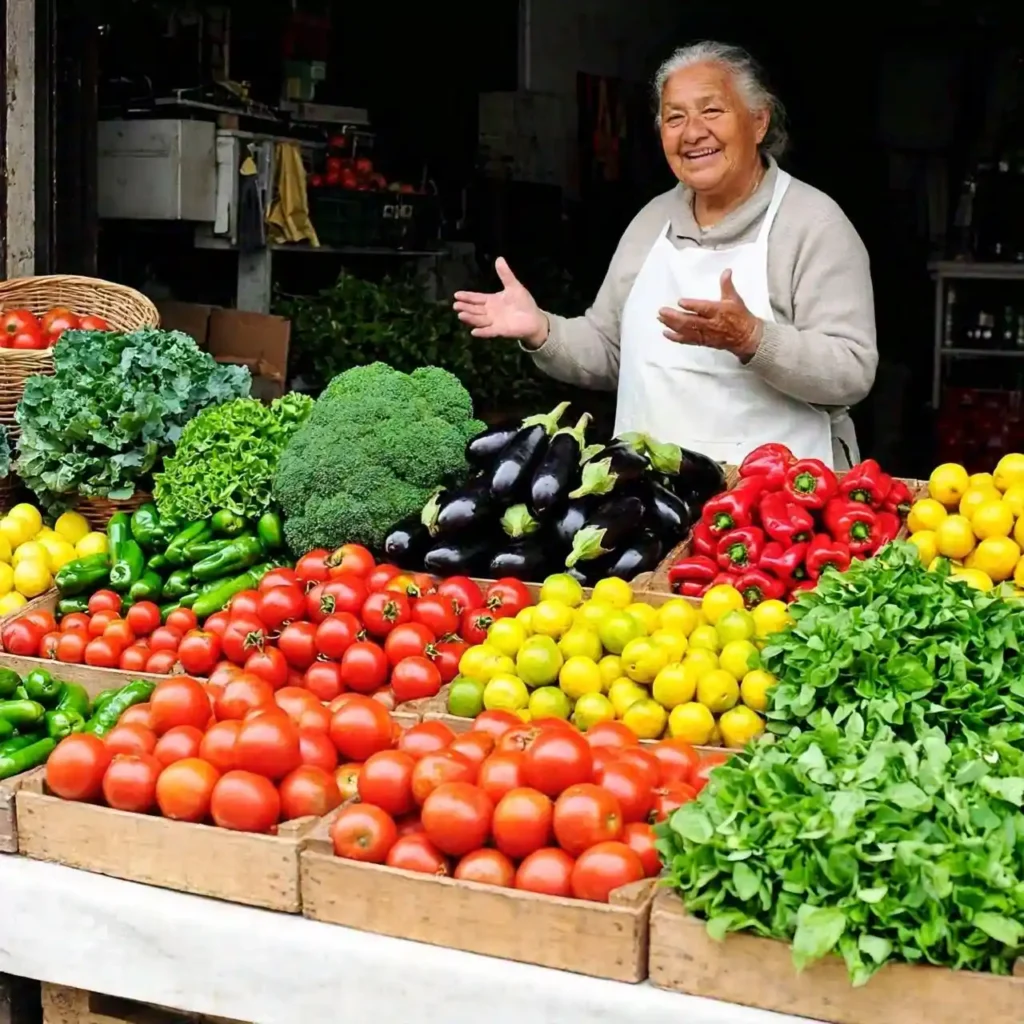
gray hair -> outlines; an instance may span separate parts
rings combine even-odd
[[[780,100],[767,88],[762,70],[750,54],[740,47],[715,41],[702,41],[677,49],[658,69],[653,82],[657,125],[661,122],[660,108],[665,85],[673,74],[687,67],[702,63],[712,63],[722,66],[732,75],[736,88],[750,111],[766,110],[769,115],[769,125],[759,148],[765,154],[778,158],[785,150],[788,143],[785,109]]]

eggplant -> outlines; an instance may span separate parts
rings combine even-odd
[[[491,498],[489,485],[486,479],[465,485],[461,490],[445,492],[439,496],[436,505],[435,514],[427,526],[432,536],[449,535],[467,530],[479,533],[481,527],[489,523],[495,508],[494,503]]]
[[[693,505],[653,479],[645,482],[649,498],[646,504],[646,516],[648,523],[660,539],[670,545],[675,543],[690,531],[699,515],[694,509]]]
[[[475,436],[467,443],[465,451],[466,462],[475,469],[490,469],[501,452],[517,434],[521,425],[517,423],[506,423],[487,430]]]
[[[539,539],[527,538],[514,541],[507,546],[493,553],[488,568],[488,578],[496,578],[511,577],[526,582],[534,582],[542,580],[548,573],[551,562],[547,549]]]
[[[666,549],[665,543],[651,529],[643,529],[629,538],[626,542],[599,562],[599,570],[602,577],[616,577],[629,581],[642,573],[655,571]]]
[[[553,435],[531,481],[530,498],[531,507],[537,516],[542,517],[552,512],[567,500],[569,492],[579,477],[579,469],[585,442],[585,432],[591,419],[590,413],[584,413],[575,426],[562,428]]]
[[[594,499],[581,499],[569,503],[550,524],[550,537],[553,545],[566,551],[571,548],[574,536],[586,524],[588,517],[595,507]]]
[[[644,504],[640,498],[634,495],[612,498],[601,504],[586,520],[585,525],[573,536],[572,547],[564,563],[570,569],[580,561],[590,561],[609,554],[624,544],[640,528],[644,514]]]
[[[489,531],[477,533],[475,537],[452,538],[438,542],[425,553],[423,560],[423,569],[433,575],[444,577],[456,575],[480,576],[486,566],[494,545],[493,537]]]
[[[540,525],[537,520],[533,517],[525,504],[518,504],[507,509],[501,520],[501,526],[507,536],[514,540],[521,539],[537,532]]]
[[[494,465],[490,481],[490,493],[494,500],[503,505],[513,504],[527,494],[534,470],[544,454],[549,437],[557,430],[560,420],[571,403],[563,402],[549,414],[530,417],[524,420],[513,438],[501,451]]]
[[[429,531],[422,521],[422,514],[418,513],[405,518],[394,526],[384,541],[384,553],[388,561],[404,569],[418,569],[422,564],[422,555],[432,542]]]
[[[576,499],[592,495],[608,495],[618,486],[630,484],[643,478],[650,468],[648,459],[625,442],[613,442],[598,453],[582,466],[582,478],[580,486],[571,492],[569,498]]]
[[[639,433],[626,433],[619,439],[647,457],[655,473],[659,475],[661,483],[680,498],[699,506],[726,488],[726,478],[723,466],[706,456],[671,443],[659,442],[647,435]]]

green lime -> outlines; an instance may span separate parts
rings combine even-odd
[[[603,721],[611,721],[615,719],[615,710],[609,698],[601,693],[586,693],[576,702],[572,722],[581,732],[585,732],[594,725]]]
[[[452,682],[449,690],[448,701],[448,712],[453,715],[465,718],[474,718],[481,713],[484,707],[484,694],[485,686],[482,682],[459,675]]]
[[[627,643],[643,634],[642,626],[633,616],[626,612],[619,610],[610,613],[604,617],[598,627],[598,635],[606,652],[613,654],[621,654]]]
[[[575,625],[563,635],[558,643],[559,649],[565,658],[580,656],[586,657],[596,662],[600,660],[603,654],[601,641],[596,631],[585,626]]]
[[[751,640],[756,632],[756,623],[750,612],[740,609],[736,609],[727,612],[720,618],[716,626],[719,638],[723,646],[733,641]]]
[[[574,577],[564,573],[549,576],[543,583],[540,593],[540,601],[551,601],[574,608],[582,602],[583,596],[583,589],[581,585]]]
[[[488,710],[501,710],[516,712],[527,707],[529,700],[529,692],[525,684],[516,676],[500,674],[492,678],[486,685],[483,692],[483,705]]]
[[[563,663],[563,657],[554,639],[549,636],[537,635],[527,639],[517,652],[515,665],[517,674],[522,681],[531,687],[551,685],[558,679],[558,675]]]
[[[556,686],[543,686],[533,691],[530,697],[528,707],[532,719],[538,719],[551,717],[568,720],[571,710],[570,701],[564,692]]]

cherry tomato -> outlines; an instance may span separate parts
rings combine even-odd
[[[349,763],[339,766],[335,771],[335,777],[344,801],[358,796],[358,778],[361,771],[362,765],[357,763]]]
[[[355,616],[359,613],[369,592],[362,578],[352,574],[344,574],[334,577],[324,585],[320,596],[321,610],[327,615],[342,613],[346,612]]]
[[[455,738],[450,745],[449,749],[465,757],[478,771],[484,762],[492,752],[494,748],[494,739],[484,732],[468,732]]]
[[[341,659],[345,653],[357,640],[361,627],[355,616],[347,612],[337,612],[328,616],[318,625],[314,640],[317,652],[324,657],[335,660]]]
[[[328,702],[332,700],[342,692],[344,688],[342,681],[341,668],[337,663],[328,661],[317,661],[307,669],[304,679],[304,685],[311,693],[321,701]]]
[[[639,740],[633,731],[619,721],[605,721],[597,723],[590,727],[584,735],[587,742],[592,748],[606,747],[618,751],[626,748],[639,746]]]
[[[258,833],[268,833],[278,822],[281,815],[281,799],[277,789],[266,777],[244,770],[232,770],[220,777],[213,788],[210,799],[210,815],[217,826],[231,830]]]
[[[36,657],[44,631],[37,624],[22,617],[4,627],[1,638],[3,647],[9,653],[22,656]]]
[[[278,641],[278,646],[290,666],[301,672],[309,668],[317,659],[316,638],[317,627],[312,623],[303,621],[289,623],[282,631]]]
[[[444,580],[437,586],[436,595],[453,600],[455,612],[460,615],[468,609],[477,608],[483,606],[483,595],[479,587],[471,578],[464,576],[456,576]]]
[[[488,710],[481,713],[473,722],[470,731],[484,731],[493,736],[496,740],[512,728],[522,726],[522,719],[510,712],[499,710]]]
[[[184,635],[177,650],[178,659],[185,671],[195,676],[208,676],[218,663],[221,652],[221,640],[214,634],[205,630],[193,629]]]
[[[570,787],[557,800],[554,808],[553,827],[557,843],[571,855],[577,856],[590,847],[602,842],[616,840],[621,836],[623,827],[621,808],[613,795],[597,785],[585,783]]]
[[[54,794],[64,799],[78,801],[94,801],[101,795],[103,778],[112,756],[109,748],[101,738],[89,733],[77,733],[63,739],[52,752],[46,764],[46,781],[49,788]]]
[[[93,614],[89,622],[89,633],[90,637],[97,638],[102,636],[110,624],[114,622],[120,621],[120,616],[116,611],[110,610],[103,610]]]
[[[142,725],[130,724],[119,724],[104,738],[112,755],[121,754],[152,754],[157,744],[157,735],[152,729]]]
[[[633,765],[641,769],[644,774],[646,780],[653,790],[661,784],[661,762],[646,748],[637,746],[624,748],[618,754],[614,761]]]
[[[436,696],[440,691],[442,684],[440,672],[430,660],[424,657],[408,657],[399,662],[394,668],[391,678],[391,685],[395,698],[399,703]]]
[[[437,594],[420,597],[413,604],[412,613],[413,621],[427,627],[437,639],[459,632],[460,616],[456,613],[454,601],[449,597]]]
[[[223,692],[217,698],[215,704],[216,717],[220,720],[228,719],[241,720],[252,710],[274,704],[274,691],[265,681],[251,674],[243,672],[226,683]]]
[[[553,814],[553,804],[549,797],[533,788],[517,788],[506,793],[495,807],[493,818],[493,831],[495,844],[500,851],[512,858],[520,859],[550,844]]]
[[[395,627],[388,635],[384,644],[384,649],[391,666],[395,666],[405,658],[425,656],[429,647],[435,640],[435,635],[429,628],[422,624],[413,622]]]
[[[122,608],[122,597],[117,593],[108,589],[103,589],[97,591],[90,596],[88,603],[88,612],[93,616],[104,611],[110,611],[119,614]]]
[[[281,818],[284,822],[306,817],[322,817],[341,804],[342,798],[336,781],[331,771],[316,766],[302,765],[287,776],[280,784]]]
[[[220,772],[229,771],[237,767],[236,746],[242,723],[233,719],[214,723],[202,737],[198,757],[214,766]]]
[[[484,594],[484,607],[488,609],[495,618],[513,617],[520,611],[533,603],[529,590],[523,582],[510,578],[502,578],[489,586]]]
[[[644,866],[638,854],[623,842],[607,841],[596,844],[580,854],[573,869],[571,882],[574,898],[603,903],[608,903],[611,892],[629,883],[642,880],[645,876]]]
[[[140,725],[152,731],[153,723],[151,712],[151,705],[147,702],[135,705],[126,710],[119,720],[119,725]]]
[[[147,813],[153,809],[156,803],[156,785],[163,766],[155,757],[147,753],[134,754],[120,753],[114,755],[103,776],[102,783],[102,794],[107,804],[114,809],[137,813]]]
[[[387,564],[382,564],[376,566],[364,577],[367,589],[370,594],[383,591],[388,582],[396,576],[400,574],[401,570],[395,566]]]
[[[495,620],[495,616],[489,611],[483,608],[467,609],[462,615],[458,631],[459,636],[468,644],[474,646],[485,643],[488,630]]]
[[[386,866],[429,875],[446,876],[450,873],[447,859],[429,840],[423,832],[401,835],[391,849],[386,858]]]
[[[445,782],[428,795],[422,806],[421,817],[425,835],[441,852],[454,856],[462,856],[484,845],[490,834],[494,808],[493,802],[480,788],[467,782]]]
[[[515,879],[515,868],[510,859],[498,850],[480,849],[466,854],[458,863],[453,873],[453,877],[461,880],[502,887],[512,887]]]
[[[590,748],[581,734],[559,728],[553,728],[543,732],[533,741],[525,752],[524,767],[524,777],[527,785],[554,798],[571,786],[590,781],[592,777],[593,761]]]
[[[189,725],[183,725],[171,728],[157,741],[153,753],[157,760],[163,766],[188,758],[200,757],[200,750],[204,735],[200,729]]]
[[[269,630],[278,630],[285,625],[302,617],[306,610],[306,596],[298,585],[275,587],[261,590],[257,610],[258,617]]]
[[[693,773],[700,764],[700,756],[690,744],[675,738],[660,741],[648,749],[658,759],[660,766],[660,775],[662,783],[677,782],[689,783]]]
[[[350,573],[359,577],[365,577],[375,568],[375,561],[369,550],[361,545],[353,544],[347,544],[342,546],[330,555],[328,562],[331,572]]]
[[[360,618],[368,632],[375,637],[384,638],[396,627],[411,621],[411,607],[409,599],[405,595],[379,591],[369,594],[361,609]]]
[[[424,721],[417,724],[404,731],[398,742],[398,749],[408,754],[417,761],[428,753],[435,753],[446,749],[455,738],[454,732],[444,723],[437,721]]]
[[[681,782],[668,782],[653,791],[654,800],[653,809],[655,822],[667,820],[680,806],[696,798],[697,792],[690,784]]]
[[[310,708],[320,707],[319,701],[304,688],[286,686],[274,692],[274,702],[296,725],[300,723],[303,713]]]
[[[601,786],[613,794],[619,802],[624,824],[646,821],[654,805],[654,792],[642,769],[632,764],[621,762],[612,764],[604,771],[601,781]]]
[[[622,841],[632,849],[639,857],[643,866],[646,877],[655,877],[661,872],[661,862],[655,845],[656,837],[652,826],[646,822],[633,822],[624,827]]]
[[[58,646],[63,634],[58,632],[49,632],[44,635],[40,641],[38,652],[39,657],[49,660],[57,660],[57,654]]]
[[[730,755],[723,753],[709,753],[702,755],[699,765],[692,771],[690,778],[690,784],[697,793],[703,789],[709,780],[710,773],[718,766],[725,763],[729,760]]]
[[[228,611],[231,620],[240,619],[254,620],[259,623],[258,613],[260,594],[258,590],[248,589],[235,595],[228,604]]]
[[[271,646],[266,646],[251,653],[244,663],[244,671],[263,680],[276,690],[285,686],[288,680],[290,668],[286,658],[278,648]]]
[[[89,642],[85,647],[83,661],[89,666],[104,668],[116,668],[119,663],[122,647],[115,641],[101,637],[97,637]]]
[[[513,790],[524,786],[523,773],[524,754],[520,752],[496,752],[487,757],[480,766],[477,783],[496,804],[504,795]]]
[[[325,549],[314,549],[300,558],[295,567],[295,573],[301,587],[307,590],[313,585],[326,581],[329,577],[329,571],[326,561],[329,554]]]
[[[364,762],[375,753],[391,748],[393,744],[392,722],[386,708],[370,698],[360,695],[353,695],[333,714],[330,730],[330,737],[340,755],[348,760]]]
[[[56,648],[56,656],[58,661],[70,664],[81,664],[84,659],[84,653],[87,642],[85,637],[76,631],[62,634]],[[139,670],[145,666],[145,659],[142,664]]]
[[[137,636],[148,636],[161,625],[160,609],[154,602],[142,601],[129,608],[126,614],[126,621]]]
[[[165,625],[170,628],[176,630],[183,635],[197,628],[198,624],[197,616],[190,608],[177,608],[168,615]]]
[[[200,683],[188,676],[180,675],[159,682],[150,697],[152,719],[156,734],[162,735],[176,726],[192,726],[201,730],[205,729],[211,719],[211,706],[206,690]]]
[[[50,612],[39,610],[25,613],[22,617],[26,621],[31,622],[38,626],[44,634],[58,631],[58,627],[54,617]]]
[[[337,752],[326,731],[300,726],[299,733],[300,758],[303,765],[311,765],[333,773],[338,766],[338,759]]]
[[[434,663],[441,675],[442,683],[446,684],[452,681],[458,674],[459,663],[469,645],[459,640],[436,643],[433,647],[432,653],[428,651],[428,655]]]
[[[369,863],[383,863],[398,839],[397,828],[392,818],[380,808],[366,804],[355,804],[343,809],[331,828],[331,839],[337,856]]]
[[[150,635],[150,648],[154,653],[162,651],[177,652],[184,634],[179,630],[173,627],[164,625],[158,628]],[[97,616],[92,620],[95,624]]]
[[[212,793],[221,774],[208,762],[195,758],[188,758],[174,763],[164,768],[157,782],[156,791],[157,804],[165,818],[196,823],[203,821],[209,813]]]
[[[360,694],[369,694],[386,684],[388,677],[388,660],[384,651],[378,644],[368,641],[357,641],[346,650],[341,660],[340,667],[342,683],[351,690]]]
[[[206,631],[214,634],[220,638],[222,638],[230,623],[230,615],[227,611],[222,611],[209,616],[206,620],[203,627]]]
[[[76,633],[85,636],[89,636],[89,629],[90,617],[83,613],[73,613],[63,617],[60,624],[60,627],[63,633]]]
[[[376,805],[394,817],[410,813],[415,807],[412,790],[412,775],[417,762],[408,754],[398,750],[385,750],[372,755],[364,764],[358,778],[358,795],[363,802]]]
[[[163,675],[169,675],[177,661],[177,656],[176,652],[170,651],[159,651],[151,654],[145,666],[145,670],[148,674]]]
[[[426,754],[417,761],[412,776],[412,792],[416,803],[422,806],[431,794],[440,786],[450,782],[475,783],[478,774],[476,768],[463,755],[447,750]]]

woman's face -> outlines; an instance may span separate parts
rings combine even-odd
[[[677,71],[667,81],[663,90],[661,108],[661,140],[668,163],[678,179],[696,192],[714,194],[747,187],[758,161],[758,146],[767,131],[769,116],[767,111],[750,112],[737,92],[731,74],[719,64],[699,63]]]

